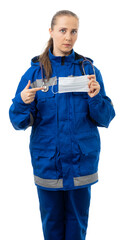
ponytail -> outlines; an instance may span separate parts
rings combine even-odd
[[[52,73],[52,69],[51,64],[49,57],[49,48],[53,47],[53,40],[51,37],[48,42],[47,46],[43,53],[40,55],[39,60],[43,65],[44,67],[46,78],[49,79]]]

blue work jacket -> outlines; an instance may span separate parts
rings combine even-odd
[[[86,92],[76,92],[60,93],[54,94],[54,92],[58,92],[58,81],[59,77],[80,76],[83,74],[81,64],[83,60],[83,57],[72,50],[72,53],[68,56],[61,57],[59,56],[54,56],[49,49],[49,57],[52,67],[52,75],[47,83],[44,75],[44,82],[49,85],[49,89],[47,92],[39,91],[36,93],[35,100],[30,104],[26,104],[22,101],[20,92],[24,89],[28,82],[28,80],[31,80],[31,87],[38,87],[42,85],[42,78],[41,69],[38,57],[33,58],[31,62],[31,66],[22,77],[16,92],[15,97],[9,111],[11,122],[16,130],[25,129],[32,125],[32,129],[30,139],[30,150],[34,175],[35,184],[40,187],[47,190],[68,190],[80,188],[96,183],[98,180],[98,166],[100,151],[100,138],[98,130],[98,127],[108,127],[115,114],[111,100],[106,95],[102,78],[100,71],[95,67],[96,80],[99,82],[101,88],[99,93],[95,97],[91,98]],[[87,61],[85,64],[85,71],[88,75],[93,74],[93,70],[91,64]]]

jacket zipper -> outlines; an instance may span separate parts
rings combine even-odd
[[[65,61],[65,57],[64,55],[61,59],[61,65],[64,65]]]

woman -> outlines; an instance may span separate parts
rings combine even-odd
[[[73,12],[67,11],[59,11],[54,16],[51,23],[50,34],[50,39],[46,48],[42,55],[32,59],[31,66],[22,77],[20,82],[12,105],[10,108],[10,119],[15,129],[25,129],[30,126],[32,126],[30,142],[30,150],[34,172],[34,178],[38,193],[43,231],[45,240],[72,240],[84,240],[86,235],[90,202],[91,189],[91,185],[98,181],[98,165],[100,149],[100,140],[97,127],[108,127],[115,114],[111,100],[106,96],[100,71],[93,65],[93,61],[82,56],[73,51],[73,47],[77,39],[79,23],[79,19]],[[88,92],[84,89],[87,84]],[[71,79],[75,81],[71,85]],[[77,82],[81,86],[77,88]],[[69,91],[70,87],[74,89]],[[62,82],[67,85],[62,85]]]

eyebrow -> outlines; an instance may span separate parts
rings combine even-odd
[[[60,30],[63,29],[67,30],[69,28],[64,27],[60,27]],[[74,29],[70,29],[73,30],[78,30],[78,28],[72,28]]]

